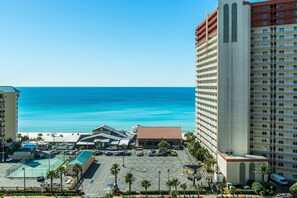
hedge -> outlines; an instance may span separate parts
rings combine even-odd
[[[43,193],[36,191],[30,190],[26,190],[26,192],[25,194],[28,196],[40,195],[47,196],[52,196],[53,194],[57,196],[63,196],[61,195],[68,196],[75,196],[76,194],[76,192],[74,191],[63,191],[63,193],[62,193],[59,191],[55,191],[52,193],[47,191],[43,191]],[[22,190],[0,190],[0,196],[6,195],[19,196],[23,196],[24,194],[24,191]]]
[[[160,193],[158,190],[149,190],[147,191],[147,195],[159,195]],[[193,190],[187,190],[186,189],[185,194],[190,195],[197,195],[197,191]],[[145,191],[135,192],[137,191],[131,191],[130,195],[137,195],[142,194],[140,195],[145,195],[146,193]],[[167,189],[166,191],[162,190],[161,191],[162,196],[163,195],[168,195],[169,193],[169,192]],[[177,192],[181,195],[183,195],[184,191],[182,190],[177,190]],[[206,194],[206,191],[205,190],[201,190],[200,192],[201,196],[202,194]],[[120,194],[125,195],[129,195],[129,192],[123,192]],[[171,190],[174,191],[176,190]]]

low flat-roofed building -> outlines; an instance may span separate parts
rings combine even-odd
[[[66,165],[66,167],[67,175],[71,175],[74,176],[75,174],[72,169],[75,164],[78,164],[82,166],[82,175],[86,172],[89,167],[91,166],[95,159],[93,155],[93,152],[89,151],[82,151],[75,157],[69,161]]]
[[[179,145],[180,147],[182,140],[182,132],[181,127],[151,127],[139,126],[138,128],[136,140],[136,145],[137,147],[150,148],[158,148],[158,144],[162,141],[167,141],[171,146],[175,145]]]
[[[255,171],[255,167],[261,163],[268,163],[269,161],[268,159],[262,156],[250,155],[241,156],[224,154],[225,153],[218,152],[218,160],[217,162],[219,167],[219,171],[225,176],[226,180],[227,181],[232,183],[233,184],[244,184],[249,180],[254,180],[261,181],[261,175],[256,174]]]

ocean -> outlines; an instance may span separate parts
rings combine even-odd
[[[95,128],[101,125],[108,125],[119,130],[130,130],[134,125],[153,126],[181,126],[183,131],[194,131],[195,95],[195,88],[189,87],[185,88],[151,87],[17,87],[21,91],[19,99],[19,132],[90,132]]]

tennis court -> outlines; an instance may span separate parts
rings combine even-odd
[[[28,177],[29,178],[41,176],[46,176],[46,173],[50,170],[55,170],[64,163],[63,157],[54,157],[56,158],[38,159],[31,159],[26,161],[22,163],[19,163],[8,169],[6,173],[6,176],[10,178]]]

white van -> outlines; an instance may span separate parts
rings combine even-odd
[[[270,175],[270,179],[275,182],[282,185],[288,185],[288,182],[283,176],[273,173]]]

